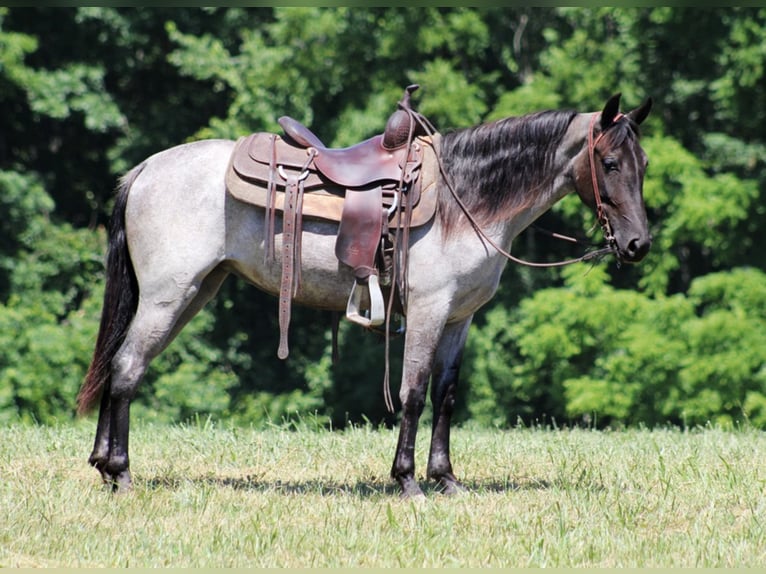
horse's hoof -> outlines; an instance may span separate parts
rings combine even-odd
[[[130,492],[133,488],[131,475],[129,470],[125,470],[113,477],[111,481],[112,488],[112,492],[116,494],[124,494]]]
[[[399,481],[402,491],[400,495],[400,499],[407,500],[419,500],[417,499],[425,500],[425,495],[415,479],[410,477],[406,478],[402,477]]]
[[[431,476],[439,483],[439,490],[442,494],[450,496],[464,494],[471,491],[466,487],[451,473],[446,473],[440,476]]]
[[[105,471],[100,471],[103,483],[113,494],[124,494],[130,492],[133,488],[131,475],[129,470],[125,470],[115,475],[113,475]]]
[[[469,493],[471,491],[469,489],[457,480],[450,480],[442,479],[440,481],[441,489],[441,493],[448,496],[453,496],[465,494]]]
[[[400,500],[412,502],[416,503],[423,502],[427,500],[426,496],[419,487],[416,492],[407,492],[403,491],[400,495]]]

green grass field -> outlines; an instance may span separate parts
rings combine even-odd
[[[456,429],[453,440],[455,470],[473,492],[456,497],[445,497],[429,486],[425,502],[399,500],[398,487],[387,478],[396,443],[396,431],[356,428],[340,432],[275,428],[263,431],[232,428],[134,425],[130,444],[135,487],[130,495],[114,496],[103,488],[97,473],[85,463],[92,442],[93,421],[55,428],[14,426],[0,429],[0,566],[44,567],[131,566],[281,566],[285,567],[340,566],[709,566],[761,566],[766,563],[766,435],[755,430],[619,431],[520,429],[508,431]],[[420,433],[417,461],[420,472],[425,468],[428,432]]]

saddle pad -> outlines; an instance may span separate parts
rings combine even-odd
[[[260,183],[264,173],[260,167],[247,167],[255,165],[241,158],[249,156],[248,152],[253,142],[252,138],[264,136],[268,138],[271,134],[253,134],[239,138],[237,142],[225,175],[225,182],[228,193],[237,200],[262,208],[266,207],[267,194],[266,183]],[[439,170],[435,154],[440,138],[438,134],[432,137],[418,137],[423,147],[423,163],[420,170],[421,188],[420,198],[412,213],[410,226],[414,227],[425,224],[432,219],[436,209],[437,200],[436,185]],[[340,222],[343,208],[345,189],[326,183],[320,176],[311,174],[307,177],[302,212],[304,217]],[[283,212],[285,195],[282,187],[274,190],[275,200],[275,209]],[[398,218],[394,217],[390,224],[394,226],[399,225]],[[315,179],[311,188],[308,184],[313,175]],[[268,165],[266,169],[266,181],[268,178]],[[257,169],[257,174],[251,172]]]

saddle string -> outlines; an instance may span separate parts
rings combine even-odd
[[[302,211],[304,188],[304,181],[309,174],[308,168],[317,152],[312,148],[309,152],[309,157],[297,175],[285,173],[280,165],[276,171],[285,182],[284,214],[283,219],[282,270],[281,276],[279,298],[279,315],[280,341],[277,354],[280,359],[286,359],[289,353],[288,338],[288,331],[291,318],[291,302],[299,290],[301,281],[301,255]],[[299,262],[296,270],[295,259]]]
[[[406,159],[400,175],[399,184],[395,192],[399,199],[395,209],[397,225],[394,234],[392,275],[385,320],[385,358],[384,381],[384,397],[387,410],[391,413],[395,412],[390,389],[390,324],[394,299],[398,293],[402,310],[406,309],[408,288],[408,257],[410,225],[412,218],[412,207],[409,199],[403,192],[408,165],[415,135],[416,125],[422,127],[426,134],[431,137],[437,133],[436,129],[427,118],[411,108],[408,98],[399,103],[399,108],[405,111],[410,118],[408,130]],[[441,163],[438,157],[438,150],[434,149],[437,160]]]
[[[276,134],[270,135],[270,146],[271,152],[269,160],[269,179],[267,187],[266,209],[264,213],[264,219],[266,244],[264,252],[264,263],[274,259],[274,237],[275,219],[276,211],[275,207],[276,197],[275,189],[276,185]]]
[[[390,325],[394,299],[396,295],[399,279],[398,268],[402,268],[402,287],[398,289],[402,307],[406,309],[406,295],[408,286],[407,275],[407,267],[409,236],[409,229],[412,213],[408,199],[405,206],[403,189],[405,176],[414,138],[415,126],[413,119],[416,113],[408,106],[400,104],[399,108],[404,110],[410,118],[407,141],[407,154],[400,176],[399,183],[395,191],[398,199],[396,206],[397,223],[394,235],[392,274],[385,319],[385,355],[384,378],[384,397],[386,408],[391,415],[395,412],[390,387]],[[407,221],[402,223],[403,214]],[[396,263],[399,256],[400,261]],[[404,247],[400,250],[403,243]]]

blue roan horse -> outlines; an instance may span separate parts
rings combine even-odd
[[[496,247],[508,250],[515,237],[563,196],[575,191],[586,205],[597,210],[613,254],[624,262],[638,262],[652,245],[641,191],[648,158],[638,143],[638,127],[651,110],[651,99],[624,115],[619,112],[619,94],[609,100],[601,112],[549,111],[511,118],[442,134],[440,156],[443,168],[438,181],[436,215],[426,224],[412,229],[409,235],[408,282],[403,372],[399,394],[403,412],[391,476],[399,482],[404,496],[423,496],[415,476],[414,448],[419,418],[424,407],[428,386],[434,414],[427,474],[448,494],[464,489],[453,473],[449,448],[450,426],[463,348],[474,313],[494,295],[507,260]],[[182,145],[157,153],[127,173],[121,181],[113,215],[107,264],[107,282],[99,334],[91,366],[78,398],[81,413],[101,402],[94,448],[89,459],[115,491],[131,488],[128,451],[130,403],[151,360],[163,351],[184,326],[213,297],[226,277],[233,273],[274,296],[280,292],[281,260],[264,258],[266,244],[264,210],[239,201],[227,193],[224,179],[235,141],[209,140]],[[297,304],[323,309],[344,310],[354,278],[351,269],[339,264],[334,252],[338,223],[307,219],[302,226],[301,285],[294,299]],[[280,254],[281,228],[277,225],[275,238],[276,254]]]

